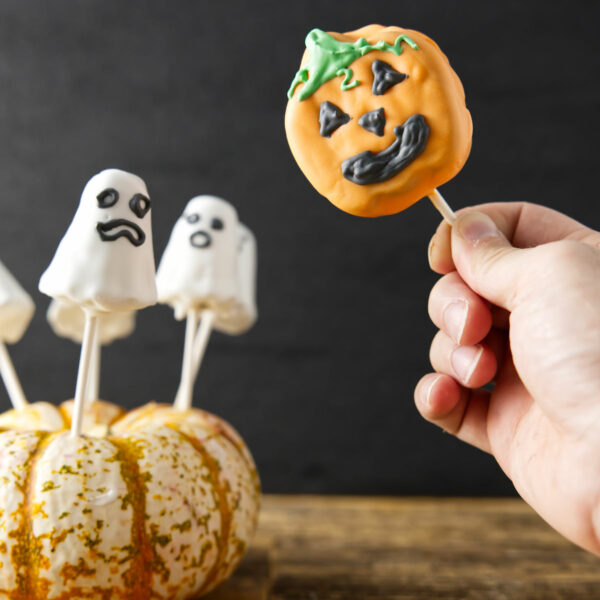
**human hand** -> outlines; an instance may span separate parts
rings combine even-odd
[[[493,455],[523,498],[553,527],[577,544],[600,556],[600,234],[549,208],[525,203],[485,204],[461,211],[453,229],[443,222],[429,244],[430,267],[443,276],[432,289],[428,312],[439,331],[431,344],[430,359],[435,372],[424,376],[415,389],[415,401],[421,416],[467,442]],[[480,388],[491,381],[494,385],[492,392]]]

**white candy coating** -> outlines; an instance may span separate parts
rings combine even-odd
[[[15,343],[21,339],[31,320],[35,310],[35,306],[30,296],[21,286],[4,265],[0,261],[0,341],[11,343]]]
[[[71,304],[76,304],[94,313],[137,310],[156,303],[155,267],[152,242],[151,213],[147,188],[143,180],[135,175],[116,169],[107,169],[93,176],[83,190],[79,206],[73,220],[58,247],[51,263],[40,279],[39,288],[43,293]]]
[[[245,332],[254,324],[257,318],[256,295],[256,282],[257,260],[256,240],[254,235],[248,227],[239,222],[238,229],[237,260],[238,291],[234,303],[228,312],[222,312],[216,315],[214,327],[221,332],[231,335],[237,335]]]
[[[189,201],[182,215],[175,224],[168,243],[161,259],[156,278],[159,302],[171,305],[174,309],[176,319],[183,319],[190,309],[211,309],[217,314],[228,312],[235,302],[238,292],[236,257],[238,219],[236,209],[225,200],[212,196],[198,196]]]
[[[54,298],[48,307],[47,319],[56,335],[70,339],[76,343],[82,343],[85,320],[85,313],[78,305],[65,303]],[[136,312],[132,311],[122,312],[104,313],[99,316],[98,331],[98,340],[100,344],[106,345],[117,339],[128,337],[135,329]]]

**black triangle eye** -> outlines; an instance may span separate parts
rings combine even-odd
[[[330,137],[333,132],[350,120],[350,116],[342,111],[339,107],[327,101],[321,103],[319,115],[320,131],[320,135],[324,137]]]
[[[358,122],[358,124],[366,130],[371,132],[379,136],[383,136],[386,121],[383,108],[380,108],[366,113],[361,116]]]
[[[389,89],[395,85],[405,80],[409,76],[396,70],[387,63],[380,60],[374,60],[371,67],[374,77],[372,92],[375,95],[382,95]]]

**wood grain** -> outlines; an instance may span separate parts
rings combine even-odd
[[[237,572],[226,584],[205,598],[212,600],[328,600],[489,599],[600,599],[600,564],[597,558],[577,548],[555,532],[519,499],[465,499],[265,496],[259,528],[253,545]]]

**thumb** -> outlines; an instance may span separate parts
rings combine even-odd
[[[522,283],[525,279],[523,275],[528,268],[529,258],[528,250],[514,248],[491,218],[485,214],[473,210],[458,215],[455,223],[452,228],[452,254],[454,263],[462,279],[478,294],[492,303],[511,311],[519,294]]]

